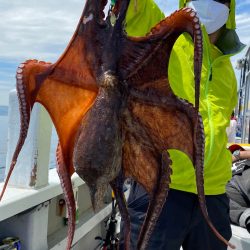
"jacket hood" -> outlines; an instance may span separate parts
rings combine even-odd
[[[216,43],[216,45],[223,53],[224,54],[235,54],[241,51],[245,46],[240,40],[235,30],[236,29],[235,14],[235,0],[231,0],[230,5],[230,11],[228,19],[220,37]],[[179,0],[179,7],[181,8],[185,7],[187,0]]]

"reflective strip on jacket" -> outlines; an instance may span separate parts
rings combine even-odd
[[[214,46],[210,44],[207,33],[203,29],[203,58],[202,73],[200,91],[200,112],[202,116],[205,132],[205,156],[204,169],[205,191],[206,195],[213,195],[225,193],[225,185],[231,177],[231,153],[226,149],[227,141],[226,128],[229,124],[231,114],[237,102],[237,84],[234,72],[230,60],[230,55],[223,55],[221,51]],[[189,101],[194,104],[194,99],[195,95],[194,90],[193,51],[193,44],[192,40],[188,34],[183,34],[177,40],[172,51],[168,71],[170,84],[172,89],[176,95]],[[126,19],[127,23],[126,30],[129,36],[141,36],[148,32],[152,26],[161,20],[164,16],[152,0],[138,1],[136,2],[141,5],[136,7],[140,10],[134,14],[134,0],[131,0]],[[188,192],[197,193],[195,179],[194,168],[188,156],[178,150],[168,149],[172,162],[173,173],[171,176],[171,188]],[[133,21],[136,15],[135,24]]]

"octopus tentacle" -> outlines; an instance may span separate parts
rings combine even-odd
[[[195,82],[195,90],[196,95],[195,99],[196,101],[195,106],[199,111],[199,96],[200,90],[199,92],[201,70],[202,62],[202,50],[203,46],[202,37],[202,33],[198,17],[196,12],[191,8],[186,7],[182,9],[177,11],[176,11],[170,15],[167,19],[162,20],[159,24],[154,27],[148,35],[149,37],[154,36],[152,37],[159,36],[165,34],[167,38],[169,35],[169,30],[173,29],[175,33],[179,29],[183,32],[188,32],[192,36],[194,43],[194,62]],[[186,25],[183,27],[183,23]]]
[[[120,70],[123,77],[133,83],[132,85],[138,85],[138,81],[143,84],[144,82],[149,80],[149,77],[154,77],[154,79],[164,77],[167,75],[167,68],[171,49],[177,39],[182,33],[186,32],[190,34],[194,41],[194,68],[197,73],[195,76],[196,98],[198,101],[199,97],[199,86],[202,61],[202,33],[198,18],[195,12],[190,8],[184,8],[175,12],[160,22],[144,37],[123,37],[123,46],[124,56],[120,63]],[[155,73],[150,76],[147,73],[145,76],[145,69],[150,63],[150,67],[157,68],[157,70],[150,70]],[[159,63],[167,65],[166,68],[162,67],[159,67]],[[199,103],[197,100],[195,106],[199,107]]]
[[[203,215],[208,225],[216,236],[224,243],[232,248],[235,247],[231,243],[224,239],[214,226],[210,219],[206,208],[206,204],[204,188],[203,166],[204,162],[204,143],[205,141],[204,130],[201,116],[196,110],[192,104],[185,100],[177,97],[173,95],[166,98],[166,96],[162,96],[151,89],[151,93],[147,91],[147,92],[135,90],[131,90],[131,97],[140,100],[140,103],[146,103],[154,106],[167,107],[171,106],[185,113],[189,118],[192,124],[194,125],[193,134],[194,137],[193,142],[194,151],[192,160],[194,165],[196,177],[196,181],[199,204]]]
[[[168,152],[162,151],[162,164],[160,161],[159,156],[161,152],[160,148],[167,148],[162,146],[157,145],[157,140],[153,140],[149,131],[137,117],[133,112],[133,108],[131,107],[127,110],[124,125],[125,138],[124,149],[125,149],[123,158],[126,176],[131,177],[143,186],[150,195],[150,201],[144,222],[140,232],[139,240],[137,245],[137,249],[146,249],[149,240],[166,199],[168,193],[170,180],[170,175],[172,171],[170,167],[171,162],[168,155]],[[138,160],[143,155],[146,160]],[[148,176],[149,169],[151,169],[151,176]]]
[[[126,202],[124,194],[123,189],[124,178],[122,173],[120,171],[120,173],[116,179],[111,182],[110,183],[111,186],[115,194],[115,196],[118,206],[122,219],[123,217],[124,223],[124,239],[125,245],[124,243],[125,250],[129,250],[130,248],[130,221],[129,214],[127,208]]]
[[[199,107],[200,80],[202,61],[202,50],[203,46],[202,37],[202,33],[198,17],[196,12],[191,8],[186,7],[175,12],[169,16],[169,18],[162,20],[159,24],[154,27],[148,35],[150,37],[156,37],[161,36],[166,33],[169,37],[169,29],[174,29],[174,33],[179,28],[183,29],[182,23],[186,21],[185,28],[188,33],[193,37],[194,45],[194,72],[196,72],[195,76],[195,106],[198,113]],[[178,17],[177,22],[175,21]]]
[[[163,151],[162,154],[159,174],[158,175],[159,178],[153,194],[151,195],[146,217],[143,224],[140,232],[139,239],[137,244],[137,248],[140,250],[142,249],[146,249],[147,246],[151,235],[152,235],[153,231],[161,212],[163,205],[165,204],[169,189],[169,185],[171,181],[170,178],[171,173],[172,175],[172,170],[170,166],[172,162],[171,161],[169,157],[169,155],[167,151]]]
[[[103,195],[103,187],[109,183],[114,186],[123,216],[129,221],[122,194],[119,172],[124,171],[124,176],[131,176],[138,182],[144,186],[151,198],[147,216],[142,228],[138,245],[139,249],[145,249],[166,198],[169,187],[171,170],[169,157],[166,149],[175,148],[184,152],[191,158],[195,167],[198,195],[201,208],[205,218],[209,220],[205,206],[203,173],[204,151],[204,136],[201,118],[198,113],[199,107],[199,85],[202,62],[202,38],[200,24],[195,12],[189,8],[185,8],[176,12],[158,24],[145,37],[137,38],[127,37],[123,31],[123,24],[129,0],[117,0],[117,19],[114,26],[110,25],[108,18],[104,20],[103,10],[106,0],[87,0],[85,7],[76,30],[66,50],[56,63],[51,66],[34,61],[27,62],[26,66],[18,69],[19,98],[21,102],[21,128],[20,137],[13,158],[8,179],[12,171],[27,134],[31,109],[35,101],[40,102],[48,111],[57,130],[60,143],[57,150],[58,172],[66,197],[66,201],[69,212],[69,237],[66,249],[70,249],[73,238],[75,205],[70,177],[75,168],[81,178],[85,179],[92,192],[92,202],[94,206],[100,201]],[[188,103],[175,97],[169,85],[167,71],[171,50],[176,40],[184,32],[188,32],[194,41],[195,103],[195,107]],[[133,113],[123,118],[123,110]],[[113,77],[105,77],[106,72],[111,72]],[[165,125],[169,125],[169,130],[162,129]],[[57,97],[53,95],[57,90]],[[128,245],[128,236],[125,241]],[[215,234],[227,244],[220,236]]]
[[[203,215],[208,225],[217,238],[230,247],[230,248],[235,249],[235,246],[224,238],[218,231],[213,224],[209,217],[208,211],[207,211],[205,195],[204,186],[203,163],[204,165],[204,150],[200,150],[200,149],[204,149],[204,133],[200,134],[201,133],[196,133],[195,136],[196,136],[195,145],[195,151],[197,152],[195,155],[195,165],[194,163],[196,178],[197,191],[198,195],[199,205]],[[204,130],[201,116],[199,115],[196,126],[196,129],[202,128],[202,132]]]
[[[33,107],[34,102],[34,98],[32,98],[30,94],[29,77],[29,72],[38,65],[38,71],[46,70],[49,65],[50,67],[50,63],[41,62],[36,60],[28,60],[23,63],[21,63],[17,69],[16,80],[16,86],[19,104],[20,116],[20,131],[18,140],[16,148],[14,152],[9,170],[7,175],[5,181],[3,188],[0,195],[0,201],[1,201],[7,186],[10,178],[15,166],[20,152],[27,136],[30,119],[31,111]]]
[[[25,66],[26,62],[21,64],[20,64],[17,70],[16,79],[16,86],[19,104],[20,116],[20,134],[14,154],[12,160],[9,171],[6,178],[0,197],[0,201],[1,200],[3,196],[9,180],[12,173],[18,157],[19,153],[20,152],[25,140],[26,139],[29,125],[30,117],[30,107],[28,107],[26,97],[26,87],[23,83],[23,70]]]
[[[204,189],[204,185],[203,168],[199,166],[203,166],[204,158],[204,151],[199,151],[197,149],[197,153],[198,157],[196,158],[195,165],[196,180],[198,197],[200,207],[203,215],[208,225],[217,238],[230,247],[230,248],[235,249],[235,246],[224,238],[218,231],[213,224],[209,217],[206,205],[205,194]],[[200,138],[198,132],[196,135],[196,141],[197,147],[201,145],[203,149],[204,147],[204,139],[203,141],[201,137]],[[199,125],[197,126],[203,126],[202,120],[200,115],[198,122],[199,120]],[[199,152],[200,152],[200,156],[199,153]]]
[[[64,195],[68,213],[68,236],[67,245],[66,249],[68,250],[71,249],[72,242],[73,242],[75,227],[75,221],[76,211],[74,194],[73,192],[71,180],[69,172],[66,170],[68,169],[64,161],[62,151],[60,144],[59,142],[58,144],[56,153],[57,165],[57,170],[60,180]]]

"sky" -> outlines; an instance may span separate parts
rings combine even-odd
[[[9,91],[15,87],[15,75],[16,69],[20,63],[28,59],[38,59],[54,63],[63,52],[71,38],[74,32],[83,9],[85,0],[45,0],[41,1],[35,0],[0,0],[0,91],[0,105],[8,105],[8,97]],[[250,46],[250,35],[248,34],[250,29],[250,0],[238,0],[236,12],[237,32],[242,42]],[[155,0],[167,16],[178,8],[178,0]],[[232,62],[234,66],[239,58],[243,58],[246,52],[246,49],[238,55],[232,58]],[[239,71],[236,69],[236,75],[239,76]]]

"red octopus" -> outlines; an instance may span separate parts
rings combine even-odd
[[[89,187],[94,209],[99,209],[108,185],[113,187],[121,214],[125,222],[125,246],[129,249],[130,223],[122,188],[125,177],[131,177],[143,186],[150,195],[150,202],[147,213],[138,241],[138,249],[146,249],[148,241],[160,214],[168,193],[171,173],[171,162],[167,149],[178,149],[187,154],[194,164],[196,175],[198,195],[201,209],[209,225],[218,238],[232,247],[216,230],[209,219],[205,204],[203,180],[204,136],[202,120],[199,114],[199,88],[202,60],[202,39],[199,21],[193,9],[185,8],[177,11],[159,23],[144,37],[128,37],[124,31],[124,22],[129,0],[118,0],[112,14],[117,16],[115,24],[110,22],[111,12],[105,20],[103,10],[107,1],[87,0],[85,7],[76,30],[67,48],[57,62],[52,64],[29,59],[18,67],[16,87],[19,99],[21,122],[20,135],[12,161],[0,199],[1,199],[27,134],[32,107],[36,101],[42,104],[47,110],[55,126],[59,139],[57,151],[57,168],[69,213],[69,225],[67,249],[70,249],[73,240],[75,225],[75,205],[70,176],[75,172],[86,182]],[[188,32],[194,40],[195,106],[175,96],[170,87],[167,72],[170,53],[175,41],[184,32]]]

